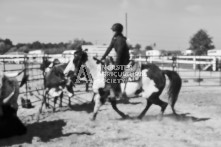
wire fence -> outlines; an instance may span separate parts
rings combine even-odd
[[[221,62],[220,57],[215,58],[213,57],[210,58],[206,57],[192,57],[192,58],[184,56],[175,57],[167,56],[134,56],[130,59],[132,59],[143,64],[153,63],[157,65],[162,69],[177,71],[181,77],[183,82],[183,86],[221,86]],[[28,56],[10,57],[0,56],[0,70],[7,73],[14,72],[18,72],[24,69],[24,74],[29,75],[29,79],[25,86],[21,88],[20,93],[21,97],[26,99],[33,98],[32,103],[38,102],[42,100],[43,96],[44,84],[43,77],[43,73],[40,69],[40,65],[42,62],[45,56],[37,57],[26,57]],[[61,60],[66,62],[68,61],[65,56],[66,60],[62,60],[63,56],[51,56],[47,55],[48,58],[54,59],[55,57]],[[21,76],[17,78],[21,80]],[[91,54],[88,56],[92,56]],[[215,64],[215,68],[213,67]]]

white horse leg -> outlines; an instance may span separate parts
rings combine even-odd
[[[42,112],[43,105],[46,104],[46,95],[48,94],[49,88],[47,88],[44,90],[43,99],[41,105],[37,114],[37,121],[39,121],[40,115]]]
[[[95,94],[94,99],[95,104],[93,113],[92,120],[95,120],[98,112],[101,106],[102,106],[101,97],[99,94]]]
[[[74,95],[74,93],[73,89],[68,89],[67,87],[65,88],[68,96],[68,102],[69,108],[71,105],[71,97],[75,96]],[[72,88],[72,87],[71,86],[71,88]]]
[[[47,94],[48,96],[49,88],[46,88],[44,92],[43,99],[39,110],[40,114],[42,111],[43,105],[46,104],[46,100],[47,96],[46,98]]]

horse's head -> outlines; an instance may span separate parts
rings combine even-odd
[[[40,64],[40,68],[42,71],[46,71],[44,70],[51,64],[51,60],[50,62],[47,57],[43,57],[42,60],[43,58],[42,62],[43,61],[41,65]]]
[[[71,81],[76,81],[72,79],[77,79],[77,76],[80,70],[82,65],[84,65],[87,60],[88,60],[88,56],[86,52],[82,50],[79,50],[74,53],[74,57],[68,64],[65,70],[64,69],[64,74],[71,79],[73,80]]]
[[[88,56],[86,52],[82,50],[79,50],[75,52],[74,55],[73,63],[75,66],[76,71],[77,69],[77,74],[78,72],[78,71],[83,64],[86,64],[84,63],[88,60]]]

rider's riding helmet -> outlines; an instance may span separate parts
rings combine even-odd
[[[111,29],[115,32],[120,33],[122,33],[123,29],[123,25],[119,23],[115,23],[112,27]]]

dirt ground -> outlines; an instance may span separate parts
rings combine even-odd
[[[106,103],[102,108],[97,117],[97,120],[91,121],[90,119],[92,115],[93,107],[89,102],[92,96],[92,93],[84,93],[84,87],[78,86],[76,90],[76,96],[72,100],[72,106],[70,107],[57,108],[54,113],[49,109],[44,109],[44,113],[41,114],[40,121],[36,123],[35,116],[40,104],[35,102],[35,108],[31,109],[26,109],[20,108],[18,114],[21,120],[24,122],[28,129],[28,133],[22,136],[18,136],[2,140],[0,140],[0,146],[17,146],[21,147],[30,146],[42,147],[46,146],[53,147],[108,147],[128,147],[132,146],[147,147],[221,147],[221,86],[195,86],[191,87],[187,86],[182,87],[177,103],[175,107],[179,115],[177,116],[172,115],[171,107],[167,107],[163,118],[160,117],[160,108],[154,105],[150,108],[145,117],[141,120],[136,119],[136,117],[144,108],[146,103],[146,99],[138,98],[130,99],[130,104],[118,104],[119,108],[124,112],[130,115],[130,119],[123,120],[111,107],[110,103]],[[165,91],[161,97],[166,102],[167,96]]]

